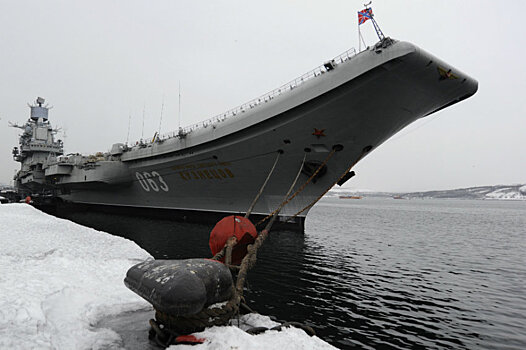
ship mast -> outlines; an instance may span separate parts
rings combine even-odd
[[[178,98],[179,96],[178,103],[178,129],[181,129],[181,84],[179,80],[179,93]]]
[[[380,41],[384,39],[385,37],[378,24],[374,18],[374,15],[372,11],[372,8],[367,8],[371,3],[372,5],[372,1],[370,1],[368,5],[365,5],[367,10],[368,9],[371,11],[369,11],[371,15],[371,20],[373,24],[373,26]]]

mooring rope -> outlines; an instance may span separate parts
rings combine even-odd
[[[307,154],[305,153],[301,165],[295,178],[279,207],[263,220],[258,223],[258,225],[271,218],[264,229],[260,231],[254,243],[247,246],[247,253],[240,263],[236,281],[232,288],[232,297],[222,306],[205,308],[195,315],[173,316],[156,310],[156,321],[151,319],[150,323],[155,333],[155,340],[162,346],[169,346],[177,334],[185,334],[197,331],[213,325],[226,325],[233,317],[239,313],[241,307],[249,307],[245,305],[243,294],[248,271],[254,266],[257,260],[257,252],[268,236],[271,228],[282,208],[287,204],[298,194],[303,191],[306,186],[326,164],[336,151],[332,151],[309,179],[291,197],[290,195],[296,185],[304,166]],[[293,218],[314,205],[318,201],[357,164],[370,149],[365,148],[356,161],[325,191],[307,206],[293,216]],[[226,254],[227,266],[233,269],[229,262],[232,248],[236,245],[237,239],[230,237],[222,250],[211,259],[218,260]],[[271,175],[279,157],[279,153],[267,178],[266,183]],[[159,324],[165,325],[160,329]]]
[[[306,210],[309,209],[317,203],[325,194],[345,176],[349,173],[354,166],[368,153],[368,150],[364,149],[356,161],[350,165],[344,173],[334,182],[320,195],[314,200],[309,204],[289,218],[284,222],[288,222],[293,219]]]
[[[282,207],[287,204],[306,188],[306,187],[316,176],[332,157],[335,154],[336,150],[334,147],[333,149],[326,158],[319,166],[316,170],[298,190],[289,198],[286,197],[279,207],[264,218],[259,221],[255,226],[259,226],[270,218],[279,210],[281,210]],[[304,160],[305,162],[305,157]]]
[[[237,239],[234,235],[227,240],[227,241],[223,248],[210,259],[216,260],[220,260],[225,256],[225,264],[232,269],[236,269],[236,267],[231,265],[231,255],[233,247],[237,244]],[[280,149],[277,154],[274,162],[272,167],[269,172],[266,179],[257,194],[247,211],[244,218],[249,218],[252,212],[252,211],[264,190],[275,169],[281,154],[283,153]],[[302,170],[305,159],[305,155],[300,169]]]
[[[247,246],[247,253],[240,265],[240,269],[237,278],[235,291],[240,300],[243,296],[243,291],[244,285],[248,271],[256,262],[257,252],[267,237],[270,229],[282,208],[286,205],[286,200],[294,188],[301,174],[306,158],[306,154],[305,152],[301,165],[295,178],[284,198],[285,199],[275,211],[271,219],[266,226],[258,235],[254,243],[254,244]]]
[[[232,296],[224,306],[215,308],[205,308],[195,315],[177,316],[173,316],[156,310],[156,321],[166,326],[162,329],[156,329],[152,326],[156,333],[158,338],[160,333],[162,339],[155,339],[162,344],[167,344],[174,339],[172,335],[178,332],[183,333],[193,332],[200,329],[214,325],[222,325],[227,324],[230,319],[239,312],[240,305],[244,302],[243,295],[244,286],[248,270],[256,264],[257,256],[257,252],[265,240],[272,225],[280,211],[287,202],[284,200],[264,229],[258,235],[254,243],[247,246],[247,253],[241,262],[235,284],[232,291]],[[221,258],[225,253],[229,256],[229,252],[237,241],[235,237],[231,237],[227,242],[221,251],[216,254],[212,259],[217,260]],[[301,174],[306,158],[305,154],[297,174],[288,191],[284,197],[286,199],[293,190]],[[164,328],[169,333],[164,332]]]
[[[251,215],[252,211],[260,197],[264,190],[270,178],[273,173],[281,154],[283,153],[282,151],[278,151],[276,158],[272,167],[267,177],[256,196],[250,206],[245,215],[245,218],[249,218],[250,214]]]

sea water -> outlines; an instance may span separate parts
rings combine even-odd
[[[312,326],[321,338],[340,348],[433,349],[526,349],[526,201],[424,200],[401,200],[366,197],[360,200],[330,198],[321,200],[309,213],[304,234],[284,231],[272,231],[259,253],[256,267],[250,271],[245,295],[249,305],[261,314],[271,315],[281,321],[298,321]],[[72,215],[71,220],[132,239],[157,258],[209,257],[208,237],[211,226],[90,213]]]

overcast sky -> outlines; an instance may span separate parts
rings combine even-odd
[[[159,127],[162,101],[165,96],[161,133],[177,129],[179,82],[182,87],[182,127],[209,118],[280,86],[352,47],[358,47],[357,11],[363,8],[363,0],[285,1],[130,1],[93,0],[87,1],[22,1],[1,1],[0,9],[0,183],[10,183],[19,164],[12,160],[11,149],[18,144],[18,129],[8,127],[8,121],[24,123],[30,114],[26,104],[41,95],[54,107],[49,113],[52,124],[64,130],[65,151],[88,153],[108,150],[113,143],[127,141],[128,121],[131,114],[130,141],[152,136]],[[455,188],[479,185],[526,183],[526,28],[524,17],[526,1],[509,1],[504,4],[493,1],[410,1],[374,0],[373,5],[375,16],[385,35],[416,44],[478,80],[480,89],[475,96],[409,126],[373,152],[356,167],[357,176],[345,185],[353,188],[392,191],[408,191]],[[369,21],[361,28],[368,45],[377,42]],[[144,130],[141,125],[144,105],[146,112]]]

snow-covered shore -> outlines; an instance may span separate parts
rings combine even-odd
[[[54,348],[59,349],[73,349],[96,348],[109,344],[118,344],[120,337],[109,329],[96,329],[91,326],[103,317],[144,307],[148,304],[125,288],[122,281],[126,271],[132,265],[151,256],[133,242],[47,215],[26,204],[0,205],[0,349]]]
[[[124,341],[115,330],[95,326],[103,319],[147,308],[148,304],[124,286],[123,279],[129,267],[151,256],[131,241],[45,214],[26,204],[0,205],[0,349],[95,349],[122,348]],[[300,349],[335,349],[317,337],[310,337],[301,330],[289,328],[281,332],[273,331],[254,336],[248,334],[236,327],[212,327],[198,335],[207,339],[205,343],[191,349],[222,349],[241,348],[262,349],[277,348]],[[264,326],[273,324],[268,318],[258,315],[251,315],[250,326]],[[188,346],[171,346],[170,349],[184,349]]]

